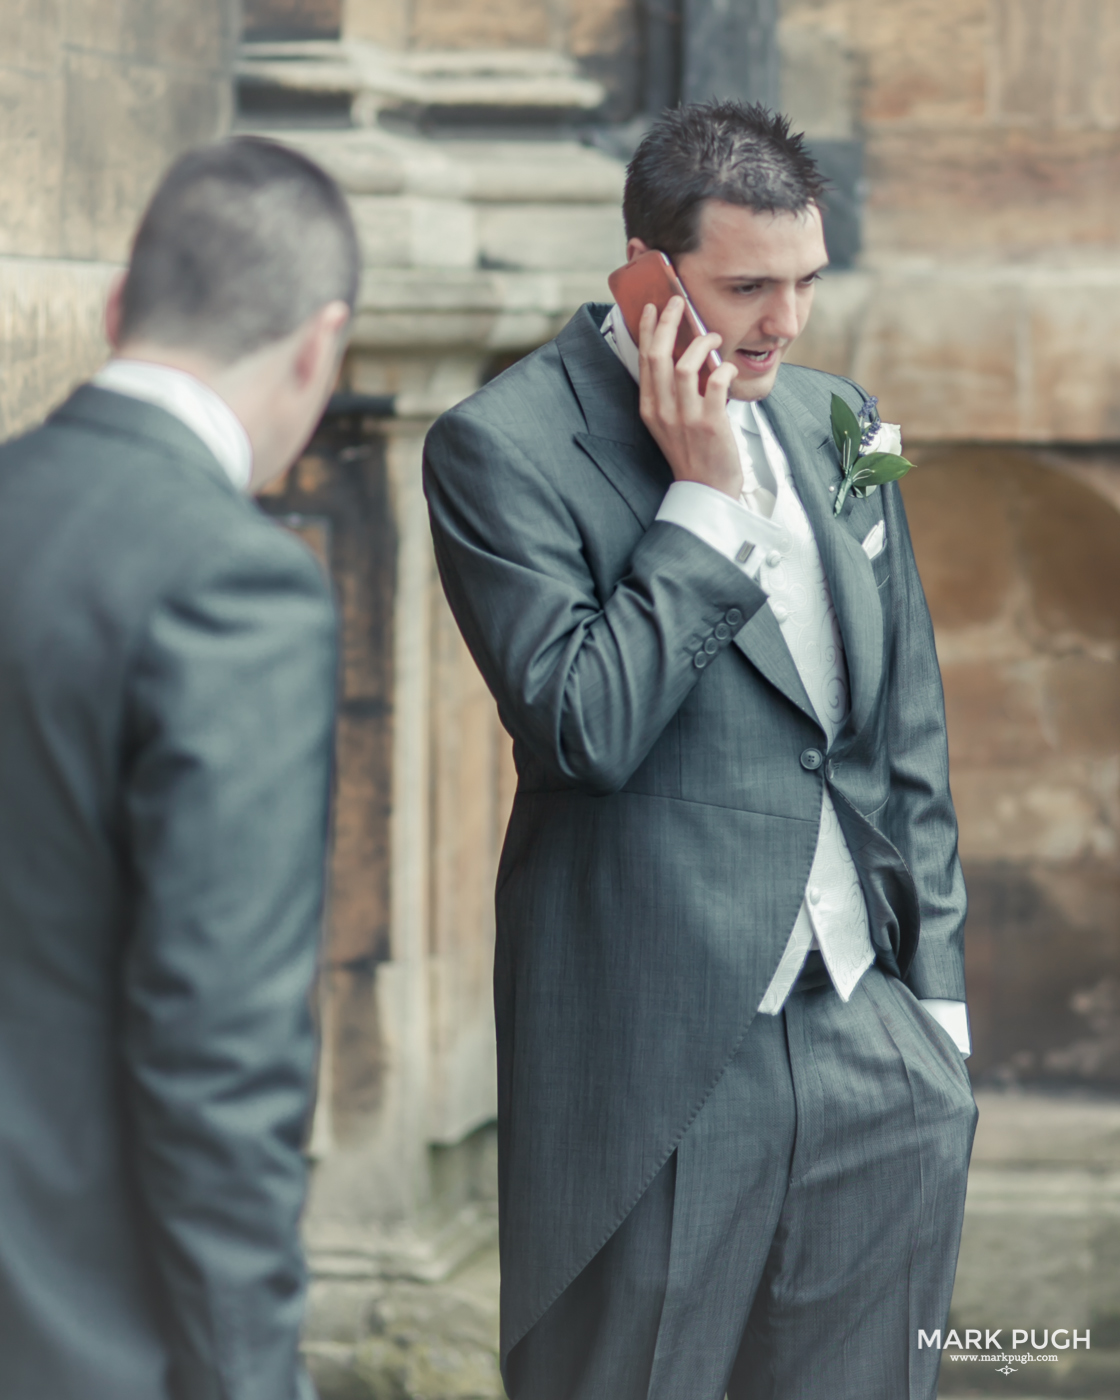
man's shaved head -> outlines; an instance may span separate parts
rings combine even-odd
[[[121,301],[120,342],[143,341],[196,351],[226,365],[290,334],[318,309],[335,300],[355,305],[360,273],[360,254],[353,223],[343,194],[333,179],[306,157],[273,141],[242,137],[184,154],[171,168],[154,195],[137,232]]]

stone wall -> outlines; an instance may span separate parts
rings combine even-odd
[[[1079,454],[973,447],[923,448],[903,488],[918,560],[934,620],[946,697],[952,781],[970,902],[966,939],[970,1007],[975,1039],[973,1078],[1003,1084],[1044,1081],[1120,1089],[1120,510],[1120,461],[1113,453]]]
[[[799,358],[874,385],[888,417],[901,420],[913,438],[966,441],[1083,442],[1120,439],[1120,342],[1113,331],[1120,315],[1120,8],[1099,0],[783,0],[783,90],[794,120],[819,136],[847,127],[867,142],[863,270],[833,278],[822,290],[820,312],[798,352]]]
[[[101,303],[113,268],[126,257],[129,236],[150,192],[168,161],[182,149],[222,134],[230,120],[229,68],[233,41],[233,0],[85,0],[77,5],[60,0],[5,0],[0,12],[0,438],[31,424],[104,356],[100,332]]]

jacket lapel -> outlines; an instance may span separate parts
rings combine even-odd
[[[854,734],[864,727],[874,708],[882,681],[884,632],[882,609],[871,565],[848,520],[835,518],[828,486],[838,482],[839,476],[833,445],[825,427],[808,412],[780,375],[764,405],[789,461],[798,493],[811,523],[831,590],[844,642],[852,697],[851,713],[846,727]],[[846,504],[844,516],[851,516],[854,512]],[[856,531],[864,522],[853,522]]]
[[[764,602],[733,640],[740,651],[779,691],[816,723],[820,722],[771,608]]]
[[[671,469],[640,418],[637,385],[602,336],[600,326],[610,307],[592,304],[583,306],[556,340],[565,369],[582,409],[588,431],[575,434],[575,440],[628,504],[644,531],[651,526],[673,478]],[[770,683],[813,720],[820,723],[772,611],[764,603],[733,640],[740,651]]]
[[[600,326],[610,307],[593,305],[583,306],[556,340],[563,364],[586,420],[587,431],[574,434],[575,440],[626,501],[644,530],[649,528],[674,475],[640,417],[637,386],[601,334]]]

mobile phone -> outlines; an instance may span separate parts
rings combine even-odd
[[[659,318],[672,296],[683,297],[685,307],[679,327],[673,353],[674,364],[693,340],[707,332],[669,258],[658,250],[649,250],[609,275],[608,284],[635,345],[639,343],[639,324],[643,309],[648,303],[656,306]],[[699,372],[699,393],[704,394],[709,374],[723,362],[717,350],[712,350],[706,358]]]

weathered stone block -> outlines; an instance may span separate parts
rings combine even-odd
[[[807,326],[785,357],[789,363],[805,365],[847,377],[851,375],[860,331],[875,287],[875,277],[869,273],[846,272],[827,274],[817,286],[811,313]]]
[[[1112,661],[1081,656],[1066,656],[1052,662],[1046,667],[1044,678],[1046,718],[1063,753],[1079,753],[1115,754],[1120,748],[1120,667]]]
[[[1004,285],[982,273],[939,276],[918,269],[882,273],[861,328],[852,376],[879,396],[883,418],[901,422],[905,435],[933,441],[944,438],[1015,439],[1018,429],[1018,295],[1015,287]]]
[[[871,130],[867,144],[867,170],[870,192],[865,214],[865,248],[870,257],[913,251],[944,259],[953,256],[969,259],[984,253],[998,257],[1010,250],[1047,252],[1060,247],[1112,248],[1120,234],[1120,144],[1111,131],[976,126],[949,129],[917,124]]]
[[[104,265],[23,258],[0,259],[0,440],[33,425],[104,361],[107,351],[102,329],[102,307],[114,268]]]
[[[1015,542],[1007,507],[1005,464],[991,450],[962,448],[942,454],[932,450],[919,456],[917,468],[906,477],[902,485],[917,560],[940,643],[944,634],[995,622],[1005,611],[1013,583]]]
[[[522,204],[549,207],[554,204],[607,205],[620,210],[625,170],[622,164],[598,151],[572,142],[460,142],[439,145],[450,167],[459,167],[467,176],[466,192],[475,200],[498,204]]]
[[[1025,307],[1028,323],[1026,350],[1031,368],[1031,386],[1022,436],[1044,441],[1120,440],[1120,339],[1115,332],[1120,320],[1120,268],[1106,265],[1078,276],[1059,269],[1025,284]]]
[[[59,228],[64,146],[64,85],[57,73],[23,72],[0,65],[0,254],[22,254],[28,256],[55,256],[60,250]]]
[[[66,78],[66,148],[63,199],[63,242],[67,255],[80,258],[124,259],[136,221],[167,164],[183,149],[215,139],[228,125],[230,95],[224,83],[203,77],[194,79],[158,67],[135,65],[89,53],[68,56]]]
[[[1046,760],[1038,754],[1024,756],[1024,767],[956,768],[952,778],[953,794],[961,831],[961,853],[974,860],[995,861],[1001,860],[1063,863],[1084,859],[1113,857],[1119,849],[1114,815],[1120,793],[1120,773],[1115,764],[1105,768],[1088,760]]]
[[[1052,747],[1042,721],[1039,700],[1039,661],[997,664],[978,662],[943,665],[942,674],[945,690],[951,765],[955,773],[959,764],[986,768],[1022,764],[1025,756],[1048,752]]]
[[[242,0],[242,24],[245,35],[250,38],[277,39],[337,39],[340,32],[343,0]]]
[[[779,28],[781,60],[781,109],[790,117],[795,129],[817,139],[850,139],[854,135],[856,111],[856,55],[844,30],[823,26],[811,11],[808,23],[796,24],[787,19]]]
[[[460,0],[414,0],[412,7],[412,40],[416,47],[430,49],[537,47],[562,47],[562,34],[546,0],[478,0],[467,6]]]
[[[1120,1084],[1120,1016],[1096,1005],[1113,988],[1120,987],[1120,882],[1109,862],[1091,860],[1062,868],[1051,863],[972,859],[965,851],[964,866],[970,909],[965,933],[966,975],[974,1043],[970,1070],[975,1080],[1010,1084],[1046,1081],[1114,1089]]]
[[[57,71],[64,28],[64,0],[6,0],[0,11],[0,69],[11,66],[24,73],[52,73]]]
[[[478,262],[479,239],[475,209],[465,201],[429,199],[410,196],[380,198],[360,196],[352,200],[352,207],[361,242],[365,267],[408,267],[473,268]]]
[[[1005,119],[1038,124],[1115,127],[1120,117],[1117,95],[1120,82],[1120,15],[1114,5],[1094,0],[997,0],[992,7],[992,104],[995,114]]]
[[[1016,487],[1023,568],[1030,590],[1033,614],[1039,628],[1064,650],[1120,641],[1120,514],[1092,490],[1058,472],[1037,468],[1019,472]]]
[[[213,76],[228,69],[232,57],[234,4],[229,0],[82,0],[81,4],[67,6],[66,41],[73,49],[167,66],[179,70],[197,68]]]
[[[903,121],[922,126],[977,124],[985,117],[985,47],[989,21],[987,0],[889,0],[857,0],[852,9],[852,30],[857,34],[865,65],[863,121],[872,127],[879,123]]]
[[[343,11],[343,36],[372,42],[389,49],[403,49],[408,45],[410,8],[409,0],[346,0]]]
[[[498,1370],[498,1263],[495,1249],[476,1257],[447,1281],[429,1286],[383,1280],[350,1283],[316,1280],[310,1293],[305,1354],[323,1400],[503,1400],[504,1392]]]
[[[529,270],[568,270],[607,271],[625,261],[625,238],[620,209],[609,205],[575,205],[521,204],[507,206],[486,204],[478,209],[480,253],[485,266]]]
[[[616,51],[624,45],[635,43],[639,24],[638,7],[634,0],[567,0],[568,22],[567,45],[570,52],[577,57],[592,58]]]

